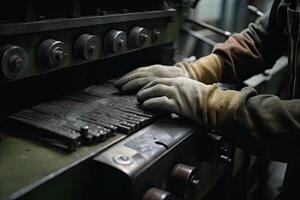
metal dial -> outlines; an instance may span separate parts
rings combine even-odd
[[[56,67],[61,65],[65,62],[68,55],[67,52],[66,46],[63,42],[52,39],[47,39],[41,43],[38,49],[37,56],[37,58],[40,64],[50,67]]]
[[[83,35],[79,36],[75,43],[74,48],[74,56],[79,59],[88,61],[95,60],[98,54],[99,56],[100,52],[100,41],[98,37],[94,35],[86,34],[81,34]]]
[[[121,53],[125,51],[127,47],[127,37],[125,32],[118,30],[112,30],[105,36],[104,43],[105,49],[107,53],[112,53],[116,54]]]
[[[148,39],[149,38],[149,34],[147,30],[145,28],[141,27],[135,27],[130,31],[129,36],[129,42],[131,47],[135,48],[139,48],[143,46]]]
[[[28,67],[28,56],[25,50],[22,48],[18,46],[12,45],[6,45],[2,47],[1,47],[0,51],[1,61],[1,66],[2,72],[5,77],[9,79],[13,79],[17,77],[22,71]]]

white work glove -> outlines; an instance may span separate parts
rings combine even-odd
[[[169,78],[184,77],[193,79],[204,83],[209,84],[217,82],[221,80],[222,72],[222,64],[221,60],[218,56],[214,54],[209,55],[201,58],[196,61],[191,63],[183,62],[176,63],[175,66],[153,65],[146,67],[142,67],[135,70],[127,74],[120,79],[115,82],[115,86],[120,89],[121,92],[126,93],[132,93],[136,92],[148,83],[153,81],[158,78]]]
[[[149,109],[160,109],[165,110],[183,117],[185,117],[203,125],[215,128],[219,128],[227,125],[233,121],[233,116],[237,108],[240,97],[240,92],[234,91],[223,91],[218,88],[216,84],[212,85],[206,85],[200,82],[188,78],[181,77],[177,78],[166,78],[158,79],[148,84],[139,91],[137,95],[137,98],[144,108]]]
[[[125,93],[134,93],[141,89],[142,87],[158,78],[166,78],[185,77],[189,77],[188,73],[187,72],[184,68],[174,66],[156,65],[150,65],[152,66],[143,67],[133,70],[135,71],[130,72],[115,82],[115,86]]]

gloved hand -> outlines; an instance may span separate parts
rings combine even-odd
[[[115,86],[125,93],[129,93],[136,92],[144,86],[158,78],[164,78],[185,77],[189,77],[188,73],[187,72],[184,68],[171,66],[159,65],[150,65],[152,66],[142,67],[137,69],[127,74],[120,79],[115,82]]]
[[[176,78],[166,78],[158,79],[148,84],[139,91],[137,95],[137,98],[144,108],[149,109],[162,109],[190,119],[203,125],[215,128],[221,128],[228,125],[233,121],[233,117],[238,105],[240,97],[240,92],[234,91],[223,91],[218,88],[216,84],[212,85],[206,85],[200,82],[190,79],[182,77]]]
[[[153,65],[152,66],[144,67],[139,68],[127,74],[120,79],[115,82],[115,86],[125,93],[133,93],[137,91],[150,82],[151,82],[158,78],[166,78],[185,77],[200,81],[204,83],[212,83],[217,82],[221,80],[222,70],[221,61],[216,55],[212,54],[205,57],[203,57],[196,61],[192,63],[183,63],[185,62],[175,64],[175,66]]]

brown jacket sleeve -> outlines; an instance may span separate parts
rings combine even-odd
[[[283,6],[280,0],[276,0],[273,5],[271,12],[260,18],[256,22],[249,25],[249,27],[240,33],[232,35],[225,43],[217,44],[214,48],[213,53],[217,54],[223,62],[223,67],[222,82],[234,83],[238,80],[244,80],[255,74],[263,72],[266,69],[272,67],[277,59],[286,51],[287,41],[287,35],[285,34],[286,22],[286,7]]]

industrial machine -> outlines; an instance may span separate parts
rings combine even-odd
[[[102,199],[109,200],[122,199],[134,200],[207,199],[222,195],[231,176],[233,148],[220,137],[177,117],[166,113],[146,111],[140,108],[134,95],[122,95],[113,85],[113,79],[137,67],[156,63],[173,64],[173,59],[182,19],[188,7],[193,5],[193,1],[172,0],[140,1],[135,0],[123,1],[112,0],[108,1],[87,0],[45,1],[30,0],[22,1],[11,0],[0,7],[0,111],[2,120],[0,124],[0,199]]]

